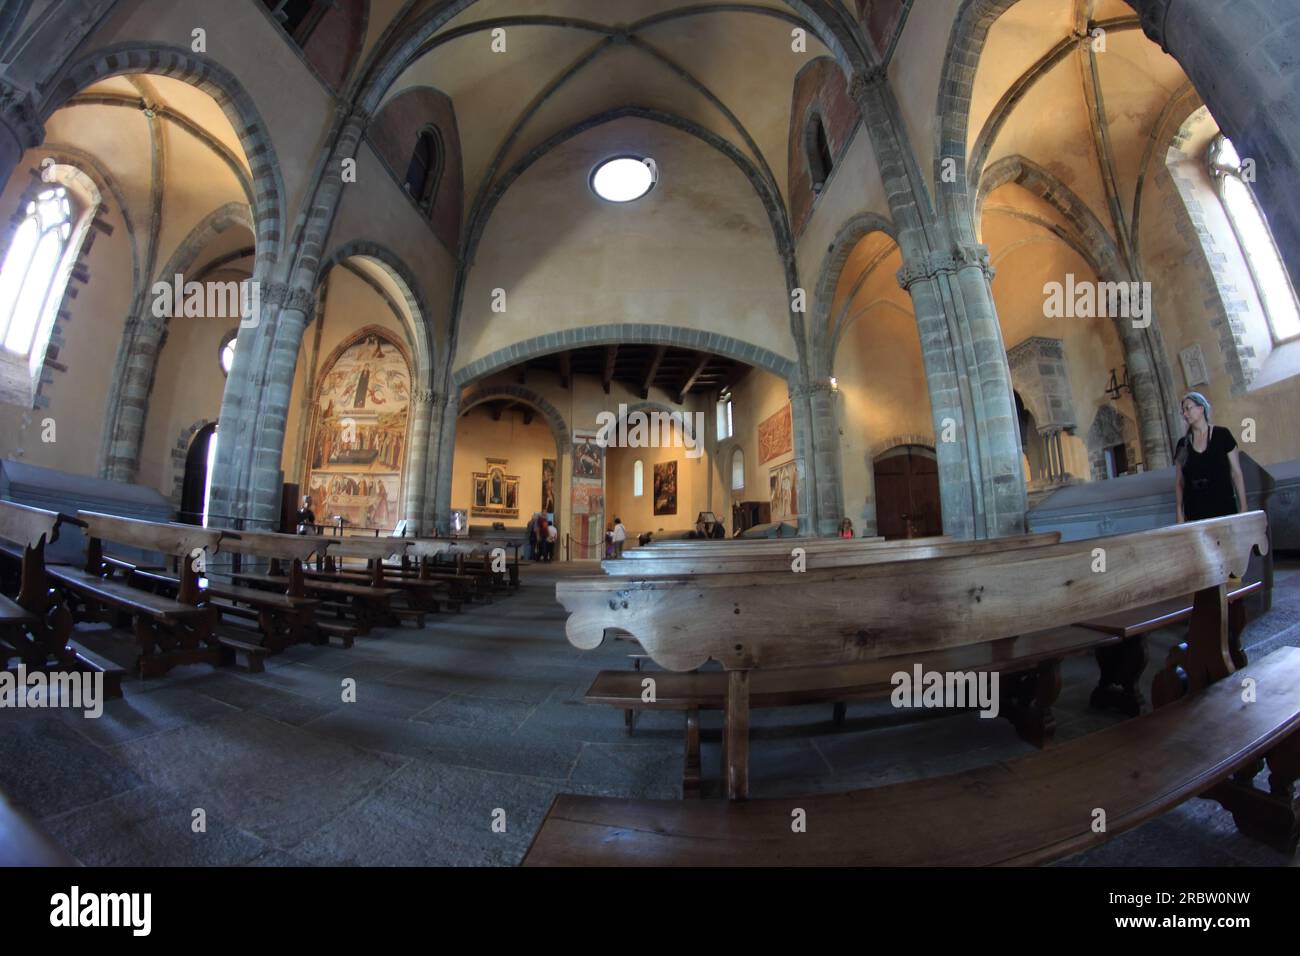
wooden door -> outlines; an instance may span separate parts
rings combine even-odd
[[[888,539],[916,538],[942,534],[938,471],[935,459],[919,451],[909,451],[876,461],[874,467],[877,522],[877,533]]]

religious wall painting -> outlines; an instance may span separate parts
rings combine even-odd
[[[605,501],[604,490],[605,450],[597,440],[597,433],[575,433],[573,438],[574,460],[571,487],[572,518],[571,533],[576,558],[603,556],[605,522],[604,524]]]
[[[658,462],[654,466],[653,488],[654,492],[654,515],[677,515],[677,461]]]
[[[505,518],[518,518],[518,498],[519,476],[507,474],[508,459],[485,458],[485,471],[472,473],[474,492],[474,498],[471,510],[472,517]]]
[[[409,362],[402,348],[379,329],[368,329],[343,346],[323,365],[314,402],[306,487],[313,498],[318,522],[334,524],[341,518],[346,526],[390,530],[400,518],[403,472],[408,439],[411,380]]]
[[[556,459],[542,459],[541,504],[541,511],[546,514],[555,514],[555,487]]]
[[[770,520],[775,522],[798,514],[797,497],[798,476],[796,462],[792,461],[771,469],[769,473],[770,507]]]
[[[759,465],[793,451],[793,442],[791,406],[787,403],[783,408],[759,424],[758,429]]]

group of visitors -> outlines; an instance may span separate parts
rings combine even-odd
[[[547,562],[554,560],[558,538],[558,527],[544,514],[539,512],[533,514],[527,525],[527,540],[525,544],[525,559]]]
[[[620,518],[615,517],[613,524],[608,526],[605,533],[605,555],[606,559],[621,558],[626,540],[626,529]]]

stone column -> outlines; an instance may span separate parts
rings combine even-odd
[[[403,516],[410,524],[409,530],[416,535],[423,534],[425,528],[428,446],[431,433],[431,410],[435,394],[432,390],[418,389],[413,391],[410,406],[411,426],[409,430],[409,443],[406,456],[406,470],[407,478]]]
[[[1296,68],[1295,51],[1300,48],[1300,10],[1294,0],[1128,0],[1140,15],[1145,34],[1176,59],[1242,157],[1254,160],[1258,171],[1254,187],[1267,214],[1273,233],[1294,282],[1300,285],[1300,196],[1293,186],[1300,164],[1300,73]]]
[[[810,530],[819,536],[832,536],[837,533],[843,510],[843,495],[839,467],[840,455],[834,404],[835,398],[828,378],[804,383],[793,387],[791,393],[796,400],[807,403],[807,427],[810,431],[808,449],[812,459],[812,467],[807,469],[807,483],[801,496],[809,505],[805,510],[809,517]]]
[[[458,391],[453,394],[445,396],[441,402],[435,401],[435,408],[441,408],[441,417],[437,434],[437,453],[432,476],[434,490],[433,517],[438,534],[447,534],[450,523],[450,511],[453,506],[451,499],[456,432],[459,414],[460,395]]]
[[[249,527],[261,529],[274,526],[278,518],[282,488],[281,463],[292,384],[308,311],[312,309],[322,250],[333,223],[342,194],[344,160],[353,159],[369,114],[359,111],[340,115],[338,131],[313,197],[308,202],[301,242],[291,259],[292,265],[276,272],[290,277],[287,282],[260,283],[262,314],[255,330],[244,329],[223,399],[219,430],[218,454],[213,485],[214,510],[246,519]],[[245,350],[245,336],[252,333]]]
[[[44,130],[29,94],[0,78],[0,189],[4,188],[13,172],[17,167],[25,151],[41,144],[44,138]]]

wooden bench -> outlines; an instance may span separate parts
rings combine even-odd
[[[121,697],[123,669],[73,642],[74,619],[66,607],[52,596],[45,563],[45,546],[57,541],[63,518],[60,514],[7,501],[0,501],[0,540],[5,544],[4,553],[10,560],[5,569],[5,593],[0,595],[0,669],[6,667],[10,658],[15,657],[30,671],[54,672],[69,671],[103,675],[103,694],[108,699]]]
[[[214,629],[216,610],[206,604],[198,583],[197,553],[216,554],[223,532],[188,525],[156,523],[89,512],[79,512],[75,518],[63,518],[82,527],[87,538],[85,569],[68,566],[50,566],[46,572],[78,619],[117,622],[120,615],[130,617],[139,652],[137,666],[141,678],[159,676],[178,664],[204,662],[216,665],[233,662],[233,651],[222,648]],[[114,568],[104,566],[104,543],[123,545],[169,556],[178,564],[179,587],[175,599],[158,595],[107,576]]]
[[[557,583],[557,595],[570,613],[566,631],[576,648],[593,649],[614,629],[635,636],[662,668],[687,672],[714,658],[728,670],[724,759],[728,795],[739,801],[748,797],[748,717],[753,674],[763,669],[923,656],[1049,630],[1064,620],[1088,620],[1196,593],[1187,641],[1171,650],[1152,687],[1155,707],[1178,705],[996,768],[833,797],[800,797],[783,803],[781,835],[763,831],[787,856],[760,855],[766,862],[1037,862],[1074,852],[1104,838],[1093,831],[1093,808],[1107,808],[1109,836],[1200,792],[1230,806],[1241,829],[1294,848],[1300,818],[1292,787],[1300,771],[1300,655],[1288,648],[1250,666],[1259,702],[1243,707],[1238,680],[1213,686],[1235,670],[1229,650],[1228,580],[1244,572],[1252,549],[1267,551],[1266,519],[1261,511],[1134,534],[1003,552],[810,571],[801,575],[766,572],[631,581],[614,578],[574,579]],[[526,862],[695,862],[759,862],[746,851],[750,822],[771,817],[773,801],[759,801],[754,811],[743,805],[586,800],[565,795],[552,807]],[[807,834],[790,834],[790,806],[827,812],[825,838],[798,843]],[[1273,770],[1271,793],[1252,787],[1261,757]],[[1096,547],[1107,550],[1108,571],[1094,573]]]
[[[1257,681],[1259,700],[1243,707],[1239,682],[1224,680],[1142,717],[1029,756],[947,776],[842,793],[730,803],[723,801],[647,801],[560,795],[554,801],[525,858],[524,866],[964,866],[1041,864],[1088,849],[1201,794],[1228,807],[1242,831],[1291,853],[1296,843],[1296,806],[1290,793],[1300,765],[1300,649],[1286,647],[1235,675]],[[1252,785],[1262,757],[1273,771],[1271,793]],[[791,814],[802,809],[807,831],[794,833]],[[1095,833],[1096,809],[1105,811],[1106,831]]]

